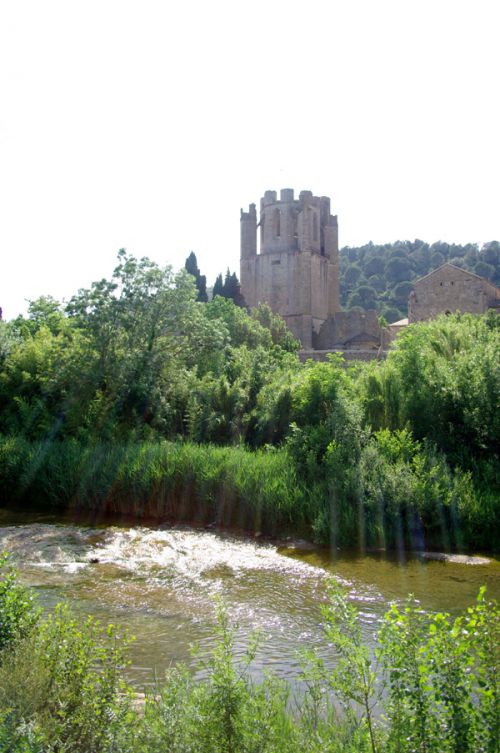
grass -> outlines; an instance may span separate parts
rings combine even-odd
[[[18,503],[45,506],[62,509],[96,510],[102,513],[113,513],[170,520],[209,523],[272,535],[292,529],[299,530],[304,526],[304,495],[298,482],[294,467],[285,450],[261,450],[253,452],[240,448],[165,441],[122,444],[81,444],[73,440],[32,443],[20,437],[0,438],[0,501],[6,504]]]
[[[359,459],[350,465],[348,457],[333,465],[313,458],[315,465],[305,470],[287,447],[250,450],[242,446],[223,446],[166,440],[119,443],[80,442],[73,439],[32,442],[20,436],[0,437],[0,505],[129,517],[154,521],[209,525],[273,537],[301,536],[331,547],[355,548],[376,547],[417,549],[430,548],[447,551],[496,550],[499,544],[495,534],[500,513],[500,500],[493,487],[488,493],[475,490],[471,474],[451,470],[442,456],[419,445],[411,457],[393,457],[385,445],[399,433],[379,432],[363,449]]]

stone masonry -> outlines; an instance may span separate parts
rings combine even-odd
[[[381,328],[376,311],[342,311],[340,307],[338,229],[337,217],[330,214],[330,198],[314,196],[311,191],[301,191],[297,200],[292,189],[282,189],[278,200],[276,191],[266,191],[260,202],[260,214],[257,220],[256,204],[250,204],[248,212],[241,210],[241,250],[240,269],[241,291],[249,308],[266,302],[274,313],[280,314],[293,334],[300,340],[302,347],[301,357],[323,360],[330,351],[341,351],[347,359],[367,360],[383,356],[392,341],[406,324],[434,317],[442,313],[467,312],[481,314],[489,310],[500,312],[500,289],[481,277],[448,263],[415,282],[408,303],[409,320],[402,320],[386,328]]]
[[[276,191],[266,191],[260,203],[260,214],[258,223],[255,203],[250,205],[248,212],[241,211],[241,265],[240,269],[241,291],[248,306],[253,307],[261,303],[267,303],[274,312],[281,315],[294,335],[300,340],[304,348],[313,348],[313,337],[329,317],[340,310],[339,291],[338,227],[337,217],[330,214],[330,199],[326,197],[316,197],[309,191],[302,191],[296,200],[293,189],[282,189],[278,200]],[[260,239],[260,251],[256,250],[258,230]]]
[[[487,280],[471,272],[462,269],[450,263],[445,264],[415,282],[413,290],[410,294],[408,305],[408,319],[410,323],[432,318],[443,313],[467,312],[475,314],[482,314],[491,309],[500,311],[500,290]]]

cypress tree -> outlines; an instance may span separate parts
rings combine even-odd
[[[222,276],[222,274],[219,274],[216,279],[215,282],[213,290],[213,297],[216,298],[214,297],[218,295],[224,297],[224,286]]]
[[[191,251],[185,262],[185,268],[195,279],[196,286],[198,291],[197,300],[201,302],[207,302],[208,298],[206,288],[206,275],[201,275],[197,263],[197,259],[195,254]]]
[[[236,273],[233,272],[232,274],[228,267],[223,282],[222,274],[218,274],[213,290],[213,296],[219,295],[225,298],[233,300],[235,304],[243,308],[246,304],[240,290],[240,284]]]

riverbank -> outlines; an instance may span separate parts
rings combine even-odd
[[[375,445],[369,445],[357,468],[334,470],[337,476],[307,480],[286,448],[253,449],[182,442],[81,443],[74,440],[31,442],[21,437],[0,437],[0,504],[21,508],[38,508],[99,516],[120,515],[130,520],[171,524],[180,523],[239,531],[258,537],[303,539],[330,548],[376,548],[415,551],[495,551],[498,542],[491,524],[498,512],[474,504],[473,490],[466,477],[452,476],[437,463],[423,468],[421,480],[409,463],[391,467]],[[338,491],[346,472],[350,474],[350,487],[343,498]],[[399,486],[396,494],[392,487],[395,483]],[[405,496],[404,484],[409,485]]]
[[[134,687],[127,684],[126,668],[129,643],[119,621],[107,626],[66,606],[58,606],[42,616],[29,592],[18,583],[17,575],[0,564],[0,749],[14,753],[42,753],[50,749],[80,753],[146,752],[253,753],[349,753],[391,751],[403,753],[424,749],[430,753],[472,753],[478,750],[494,750],[499,728],[498,698],[498,606],[481,592],[458,617],[424,610],[419,602],[408,603],[403,610],[394,605],[372,625],[366,625],[366,612],[360,610],[359,594],[348,593],[331,583],[323,598],[315,588],[310,594],[316,610],[317,643],[304,631],[297,636],[303,651],[293,674],[279,678],[268,660],[257,679],[253,672],[258,646],[252,635],[242,639],[226,607],[219,607],[217,619],[212,613],[211,641],[203,641],[191,668],[169,665],[168,672],[146,691],[146,700],[138,711]],[[296,588],[281,594],[282,602],[293,600]],[[59,552],[60,566],[69,566],[60,547],[51,547]],[[31,535],[24,542],[40,547],[41,539]],[[172,583],[179,599],[189,601],[176,583]],[[61,541],[62,529],[45,532]],[[122,562],[138,566],[137,557]],[[267,568],[263,582],[268,584],[271,573]],[[280,633],[280,642],[287,640],[288,632]],[[83,551],[72,533],[73,546]],[[163,552],[173,551],[164,541]],[[371,643],[376,641],[376,660]],[[232,563],[234,550],[227,553]],[[144,594],[145,580],[139,580]]]
[[[93,512],[100,515],[122,515],[134,519],[174,523],[181,522],[232,529],[270,536],[304,533],[308,530],[304,490],[297,478],[294,466],[285,451],[260,450],[252,452],[238,447],[221,447],[162,441],[121,444],[102,443],[84,444],[72,440],[32,443],[20,437],[0,438],[0,503],[60,510],[71,510],[77,513]]]

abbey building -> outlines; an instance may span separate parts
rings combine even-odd
[[[282,189],[278,198],[276,191],[266,191],[260,202],[259,217],[255,204],[251,204],[248,211],[241,210],[241,250],[240,271],[241,291],[249,308],[264,302],[285,319],[288,327],[301,342],[303,350],[356,349],[377,350],[381,344],[381,332],[375,311],[365,312],[342,312],[340,307],[338,227],[337,216],[331,214],[330,198],[313,196],[312,191],[301,191],[297,199],[292,189]]]
[[[255,203],[250,205],[248,211],[241,210],[241,248],[240,271],[241,291],[249,308],[266,302],[274,312],[281,315],[294,335],[301,341],[303,355],[321,358],[326,352],[341,351],[347,359],[370,359],[382,355],[394,337],[409,322],[431,318],[441,313],[500,311],[500,290],[486,280],[448,263],[415,282],[409,301],[409,318],[381,328],[376,310],[360,310],[342,311],[340,305],[338,223],[336,215],[331,215],[330,198],[314,196],[311,191],[302,191],[296,199],[293,189],[285,188],[280,191],[279,199],[276,191],[266,191],[260,202],[258,217]]]

